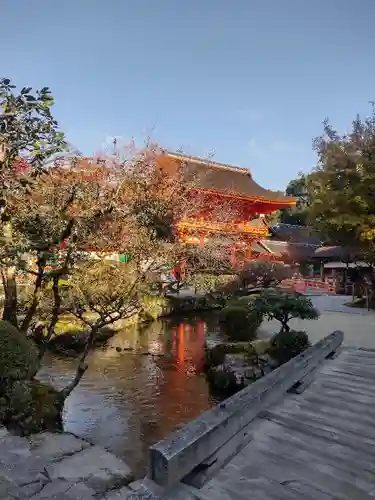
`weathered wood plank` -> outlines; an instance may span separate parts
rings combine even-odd
[[[340,386],[334,384],[326,385],[321,384],[315,391],[306,393],[295,399],[296,403],[304,400],[309,397],[314,397],[331,398],[335,400],[335,404],[345,408],[345,405],[349,407],[354,404],[363,409],[367,409],[371,413],[375,408],[375,399],[371,393],[359,391],[352,388]]]
[[[318,485],[326,493],[336,497],[341,500],[352,500],[357,498],[363,500],[373,500],[373,497],[361,486],[367,486],[362,483],[358,485],[347,475],[342,473],[336,469],[325,464],[320,464],[307,456],[302,459],[300,455],[297,460],[284,449],[280,448],[275,452],[269,444],[262,443],[257,440],[251,443],[247,449],[247,453],[242,455],[244,462],[250,466],[262,456],[265,475],[269,474],[268,469],[269,464],[275,464],[280,466],[284,476],[284,481],[292,481],[298,479],[313,485]]]
[[[345,399],[345,393],[334,390],[325,390],[318,393],[311,393],[307,394],[303,401],[313,404],[328,406],[332,408],[332,409],[343,410],[350,413],[351,417],[360,410],[361,416],[369,418],[374,422],[375,418],[375,406],[371,406],[366,404],[359,404],[357,399]],[[350,392],[348,389],[347,394]]]
[[[356,399],[352,400],[352,406],[349,402],[337,397],[337,393],[331,392],[333,393],[327,393],[325,399],[320,395],[307,394],[306,397],[300,399],[292,402],[299,406],[303,410],[311,411],[315,413],[332,414],[336,415],[344,419],[348,418],[352,421],[353,417],[353,407],[356,407],[356,413],[358,413],[358,420],[356,419],[359,425],[365,425],[368,423],[373,424],[375,416],[374,415],[374,408],[361,402]],[[335,402],[330,402],[330,398],[335,398]]]
[[[344,363],[340,363],[340,364],[327,368],[327,373],[328,375],[331,371],[335,373],[344,373],[367,380],[369,380],[369,383],[374,383],[375,377],[375,372],[373,371],[367,370],[358,366],[354,364]]]
[[[328,424],[322,424],[322,422],[306,418],[303,421],[297,420],[292,416],[268,411],[264,413],[264,418],[271,421],[279,424],[292,430],[297,430],[309,436],[321,438],[328,444],[332,442],[344,445],[353,448],[353,449],[370,455],[375,462],[375,443],[368,443],[358,439],[357,436],[350,435],[344,430],[340,430]]]
[[[369,500],[375,496],[375,351],[362,351],[344,348],[339,356],[320,365],[313,378],[302,394],[292,395],[284,393],[283,399],[269,404],[244,428],[247,432],[237,434],[233,442],[227,441],[222,448],[214,452],[204,463],[216,473],[213,480],[208,472],[199,489],[191,488],[195,498],[203,500]],[[242,449],[226,464],[230,451]],[[220,470],[219,462],[226,465]]]
[[[301,354],[233,396],[220,405],[201,416],[168,438],[156,444],[150,448],[150,476],[157,484],[168,486],[177,482],[188,474],[208,457],[212,455],[258,415],[260,411],[279,400],[288,389],[322,363],[327,356],[341,345],[343,338],[342,332],[335,332],[305,351]]]
[[[295,418],[316,420],[318,423],[330,425],[335,428],[359,437],[370,444],[375,445],[375,438],[373,425],[367,423],[361,422],[361,426],[357,424],[357,419],[355,418],[349,420],[347,417],[343,418],[338,415],[335,411],[314,411],[310,409],[304,408],[296,404],[292,405],[288,404],[284,404],[276,410],[278,414],[286,414]]]
[[[321,374],[325,376],[325,379],[331,378],[339,378],[345,381],[351,381],[359,384],[366,385],[366,387],[371,387],[371,383],[369,384],[368,380],[360,376],[354,375],[341,370],[335,366],[329,367],[324,367]]]
[[[316,436],[304,433],[294,428],[292,429],[272,421],[263,421],[262,426],[262,432],[271,437],[277,441],[284,442],[288,445],[292,443],[307,452],[311,452],[314,456],[319,457],[322,463],[327,456],[330,461],[333,460],[338,468],[344,467],[345,471],[349,467],[359,474],[365,473],[367,477],[375,481],[375,464],[373,461],[374,457],[370,454],[342,443],[330,440],[324,439],[320,436]]]
[[[372,396],[374,395],[374,391],[368,383],[362,383],[352,379],[354,378],[348,378],[341,376],[332,375],[326,375],[322,380],[320,384],[320,390],[325,388],[334,389],[345,391],[349,390],[354,392],[358,392],[361,394]]]
[[[226,443],[216,452],[203,461],[200,465],[191,471],[183,480],[184,483],[199,488],[215,475],[219,471],[253,439],[252,429],[259,424],[256,422],[252,421],[231,439]]]
[[[340,455],[337,451],[337,446],[335,449],[325,446],[315,447],[311,444],[301,439],[297,439],[291,434],[287,435],[279,430],[275,434],[274,430],[262,426],[262,434],[256,440],[255,445],[264,445],[265,449],[270,449],[273,453],[281,457],[288,457],[310,466],[313,464],[324,464],[325,471],[332,474],[336,477],[345,481],[354,482],[361,485],[363,489],[369,493],[373,492],[375,481],[375,472],[368,469],[366,463],[366,469],[362,468],[357,462],[353,462],[354,457],[358,459],[358,454]]]
[[[371,368],[375,366],[375,356],[370,356],[372,357],[358,355],[355,353],[348,353],[345,355],[341,355],[340,357],[340,361],[344,361],[353,363],[357,363],[358,365],[366,367]]]

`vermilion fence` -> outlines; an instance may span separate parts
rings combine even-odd
[[[297,278],[295,279],[287,279],[282,282],[281,286],[285,288],[291,288],[298,292],[303,294],[316,293],[325,293],[336,294],[336,284],[332,281],[323,281],[319,279],[305,279]]]

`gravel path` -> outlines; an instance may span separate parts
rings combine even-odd
[[[345,296],[330,296],[323,295],[319,296],[312,296],[311,299],[322,315],[318,320],[293,320],[289,323],[294,330],[304,330],[308,333],[310,340],[314,343],[336,330],[340,330],[344,332],[344,346],[368,348],[369,349],[375,349],[375,311],[371,311],[345,306],[344,304],[351,301],[351,297]],[[280,327],[279,323],[275,321],[264,322],[261,327],[261,332],[266,336],[276,333]]]

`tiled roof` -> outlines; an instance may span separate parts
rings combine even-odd
[[[276,241],[272,239],[265,239],[261,240],[261,244],[270,250],[275,256],[282,257],[287,257],[292,260],[297,261],[301,261],[310,260],[318,247],[317,245],[308,244],[304,243],[288,242],[284,241]]]
[[[345,246],[320,246],[315,252],[313,258],[320,259],[326,259],[331,260],[333,259],[343,261],[349,261],[353,260],[357,257],[360,257],[360,252],[356,249]]]
[[[235,194],[247,197],[261,198],[263,200],[283,202],[287,205],[294,204],[294,198],[285,196],[283,193],[265,189],[255,182],[249,170],[245,168],[241,168],[219,163],[190,156],[181,155],[174,153],[164,152],[168,159],[173,160],[183,165],[183,169],[184,177],[187,182],[195,182],[198,188],[231,194]]]
[[[304,243],[316,245],[320,245],[321,243],[319,234],[308,227],[280,223],[276,225],[269,228],[274,239],[281,241],[286,241],[298,243]]]

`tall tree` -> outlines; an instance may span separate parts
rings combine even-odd
[[[8,199],[13,193],[33,189],[33,183],[37,175],[41,172],[46,161],[53,155],[63,150],[66,145],[63,133],[58,130],[58,125],[51,112],[53,98],[47,86],[33,93],[31,87],[24,87],[17,93],[14,86],[8,78],[1,78],[0,83],[0,202],[1,212],[0,223],[3,243],[8,247],[12,245],[12,225],[8,208]],[[1,258],[1,272],[5,298],[3,319],[8,321],[17,326],[16,306],[17,302],[17,287],[15,277],[16,268],[11,255],[2,253]]]
[[[324,124],[324,134],[313,142],[318,156],[318,165],[310,177],[310,186],[313,197],[309,212],[309,218],[312,223],[328,241],[341,245],[346,245],[359,249],[371,263],[375,262],[375,112],[375,108],[373,104],[371,116],[363,120],[359,116],[353,121],[350,133],[342,135],[332,128],[327,120]]]
[[[308,210],[311,203],[311,196],[309,190],[308,179],[308,175],[304,174],[300,174],[297,178],[290,181],[286,189],[285,194],[291,196],[296,197],[297,201],[295,207],[282,209],[279,212],[279,221],[286,224],[299,225],[303,226],[307,225],[308,220]]]

